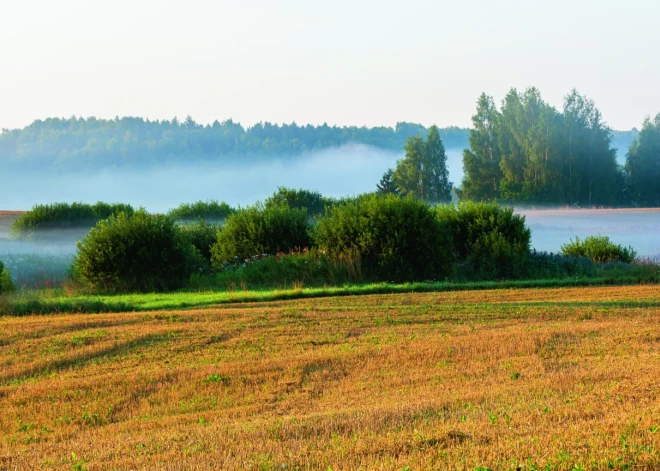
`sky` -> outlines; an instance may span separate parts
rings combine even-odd
[[[546,101],[560,109],[563,96],[573,88],[593,99],[611,128],[622,129],[640,128],[644,117],[660,112],[660,0],[553,0],[359,1],[161,0],[0,0],[0,128],[19,128],[46,117],[95,116],[101,118],[136,116],[155,119],[192,116],[200,124],[231,118],[247,126],[262,121],[341,125],[392,126],[401,120],[443,126],[469,126],[478,96],[485,91],[499,103],[510,88],[538,87]]]

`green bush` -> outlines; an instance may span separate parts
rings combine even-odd
[[[72,265],[72,271],[74,278],[95,290],[110,292],[142,292],[171,290],[184,286],[193,271],[199,270],[204,261],[197,250],[184,240],[177,225],[171,217],[160,215],[151,215],[142,209],[133,214],[119,213],[99,222],[77,245],[78,249]]]
[[[194,221],[201,219],[208,221],[223,221],[236,211],[236,210],[224,202],[219,202],[215,200],[209,201],[200,201],[193,203],[185,203],[169,211],[168,215],[177,220],[190,221]]]
[[[513,208],[500,206],[494,203],[483,203],[465,202],[456,206],[452,205],[437,208],[437,216],[440,221],[448,225],[451,229],[456,254],[459,260],[460,274],[470,279],[498,279],[519,277],[524,269],[529,253],[531,232],[525,225],[525,217],[513,213]]]
[[[561,253],[566,256],[587,257],[596,262],[610,262],[617,261],[625,263],[632,263],[636,258],[636,253],[632,247],[625,248],[613,242],[606,236],[590,236],[582,240],[578,237],[568,243],[561,246]]]
[[[100,220],[107,219],[110,215],[122,212],[131,214],[135,211],[130,205],[117,203],[112,204],[100,202],[93,205],[75,202],[77,203],[56,203],[45,205],[36,205],[29,211],[25,213],[15,220],[11,227],[10,236],[14,238],[28,238],[36,236],[39,231],[47,231],[56,229],[91,228]]]
[[[391,195],[381,196],[369,195],[352,200],[348,200],[331,209],[326,217],[320,219],[315,229],[315,237],[319,248],[327,253],[333,260],[358,258],[361,272],[368,278],[380,281],[407,281],[444,279],[452,274],[455,262],[451,234],[446,224],[442,223],[435,217],[434,210],[424,203],[410,198],[401,198]]]
[[[217,240],[217,235],[221,228],[215,224],[209,223],[201,219],[196,222],[180,226],[181,235],[185,241],[195,247],[209,263],[211,259],[211,248]]]
[[[333,205],[338,202],[331,198],[323,197],[319,192],[300,189],[297,190],[284,187],[278,187],[278,190],[269,198],[265,202],[266,207],[286,205],[294,209],[306,209],[308,216],[312,217],[324,214],[325,208]]]
[[[260,204],[239,210],[228,218],[222,230],[218,232],[216,242],[211,249],[211,260],[214,267],[218,269],[229,263],[239,260],[248,259],[255,255],[268,254],[274,254],[309,247],[311,243],[309,222],[305,210],[293,209],[283,205],[274,205],[266,207]]]
[[[1,260],[0,262],[0,294],[11,292],[15,289],[11,279],[9,271],[5,267]]]

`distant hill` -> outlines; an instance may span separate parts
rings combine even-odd
[[[171,163],[187,163],[193,161],[219,161],[294,156],[305,152],[340,146],[352,143],[369,145],[383,149],[401,151],[408,137],[426,133],[427,129],[419,124],[402,122],[393,127],[340,127],[324,125],[318,126],[307,125],[259,123],[247,129],[231,120],[205,125],[196,124],[189,116],[186,120],[154,121],[129,117],[111,120],[73,117],[69,119],[54,118],[36,121],[23,129],[3,130],[0,136],[0,162],[22,168],[47,168],[63,170],[127,167],[148,167]],[[449,127],[440,130],[446,148],[466,147],[469,133],[468,129]]]

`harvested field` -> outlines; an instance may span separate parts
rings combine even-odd
[[[660,289],[652,286],[459,292],[358,296],[233,305],[192,310],[133,313],[0,317],[0,469],[316,469],[331,470],[520,469],[528,470],[629,469],[660,469]]]

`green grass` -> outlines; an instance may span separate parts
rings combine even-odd
[[[492,281],[463,283],[441,282],[427,282],[396,284],[384,283],[353,285],[323,288],[261,289],[241,291],[221,291],[157,293],[121,295],[92,295],[66,296],[59,290],[38,290],[7,296],[0,300],[0,314],[17,316],[34,314],[73,313],[127,312],[181,309],[231,303],[265,302],[283,300],[337,296],[454,291],[523,288],[548,288],[639,284],[639,279],[622,278],[595,278],[540,280]]]

